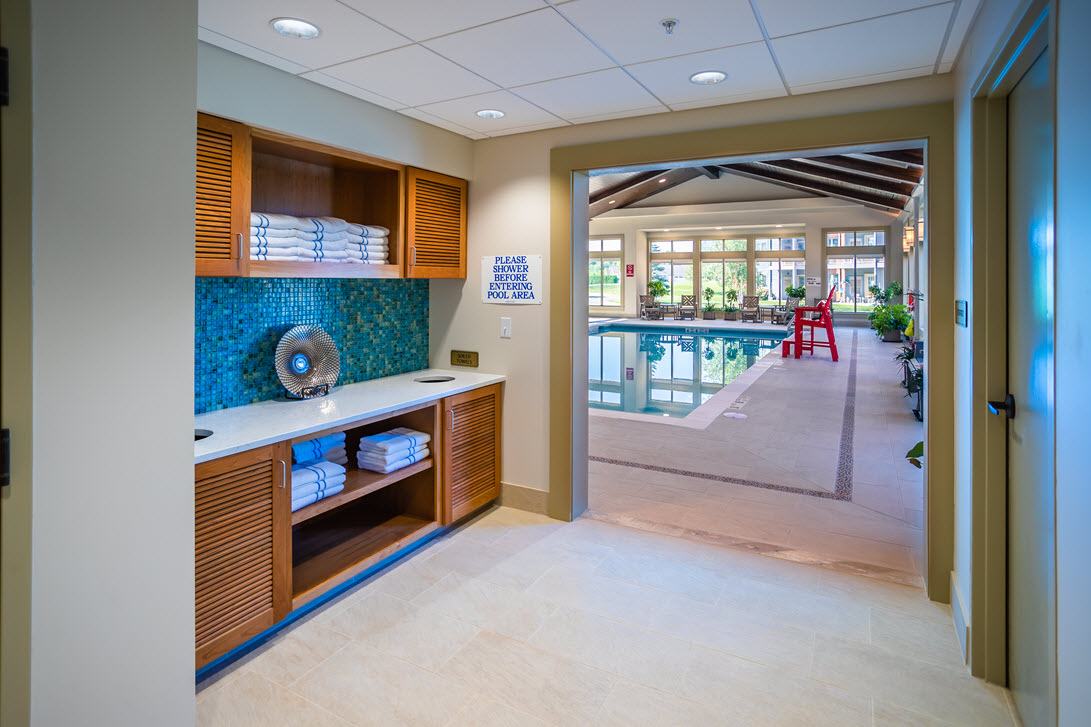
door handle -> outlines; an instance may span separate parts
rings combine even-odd
[[[281,467],[281,481],[278,488],[285,489],[287,482],[287,466],[285,460],[278,460]]]
[[[454,430],[454,414],[453,410],[448,410],[448,430]]]
[[[235,259],[241,259],[242,257],[243,236],[242,233],[236,233],[236,243],[237,243],[234,256]]]
[[[1007,419],[1014,419],[1016,415],[1016,405],[1014,397],[1009,393],[1003,401],[999,401],[991,400],[987,402],[989,413],[1000,416],[1003,412]]]

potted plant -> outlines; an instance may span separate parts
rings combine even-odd
[[[703,310],[703,320],[716,320],[716,310],[713,304],[713,299],[715,296],[715,290],[710,287],[706,287],[703,292],[705,303]]]
[[[900,304],[878,303],[868,316],[872,328],[881,339],[886,342],[901,342],[902,333],[912,320],[906,306]]]
[[[725,306],[724,317],[725,320],[737,320],[738,312],[739,311],[738,307],[731,305]]]
[[[738,308],[734,304],[738,298],[738,291],[732,288],[725,291],[724,298],[727,304],[725,308],[725,320],[737,320]]]
[[[668,291],[667,287],[661,280],[652,280],[647,283],[647,292],[656,299],[658,299],[666,295]]]
[[[794,298],[802,301],[806,301],[806,290],[805,286],[785,286],[784,290],[786,298]]]

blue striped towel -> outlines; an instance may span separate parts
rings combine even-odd
[[[293,485],[291,496],[293,500],[298,499],[306,495],[314,493],[320,493],[324,491],[344,484],[346,480],[346,475],[342,474],[329,479],[298,486]]]
[[[271,213],[252,213],[250,215],[250,224],[252,227],[267,228],[290,229],[300,229],[300,219],[290,215],[277,214]]]
[[[384,455],[388,453],[419,446],[428,443],[431,438],[429,434],[403,427],[390,430],[384,433],[361,438],[360,445],[360,452],[374,452]]]
[[[318,459],[313,461],[303,462],[292,467],[291,482],[293,489],[300,486],[330,479],[345,474],[346,470],[343,466],[323,459]]]
[[[335,487],[330,488],[319,493],[312,493],[292,500],[291,512],[294,512],[306,506],[337,493],[344,489],[344,485],[339,485]]]
[[[430,456],[430,450],[426,447],[387,464],[385,460],[359,453],[357,457],[359,467],[365,469],[376,472],[384,473],[389,473],[425,459]]]
[[[326,452],[339,446],[344,446],[345,436],[344,432],[341,432],[310,440],[293,445],[293,452],[296,462],[303,463],[322,458]]]

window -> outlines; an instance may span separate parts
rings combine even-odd
[[[653,253],[692,253],[694,249],[694,240],[653,240],[650,244],[650,251]]]
[[[833,256],[827,257],[827,274],[829,287],[835,290],[832,307],[835,311],[858,312],[869,312],[875,305],[874,296],[868,291],[871,286],[885,287],[885,258],[873,254],[869,255]]]
[[[853,231],[831,232],[827,233],[827,247],[886,246],[886,231],[882,230],[873,231]]]
[[[805,260],[796,258],[790,259],[760,259],[755,262],[756,282],[755,294],[759,296],[762,305],[774,305],[787,299],[786,288],[790,286],[796,287],[805,285]]]
[[[755,251],[805,250],[805,238],[799,237],[797,238],[759,238],[755,240]]]
[[[747,289],[747,269],[746,260],[702,259],[700,264],[701,274],[701,302],[704,302],[703,291],[707,288],[713,288],[714,296],[712,302],[715,307],[722,309],[729,305],[738,306]],[[735,291],[735,297],[731,300],[729,291]]]
[[[615,335],[590,335],[589,340],[588,360],[589,374],[589,384],[588,401],[609,406],[621,406],[622,358],[622,337]]]
[[[701,240],[701,252],[746,252],[747,248],[747,240],[744,239],[740,240]]]
[[[589,239],[588,303],[590,307],[622,307],[622,296],[623,240],[619,237],[604,237]]]
[[[667,289],[665,294],[656,299],[661,302],[678,304],[681,300],[681,295],[693,295],[693,264],[691,260],[656,260],[651,263],[650,267],[651,275],[650,279],[663,282]]]

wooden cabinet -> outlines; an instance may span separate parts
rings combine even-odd
[[[291,610],[291,559],[289,551],[291,519],[288,475],[290,452],[287,443],[256,449],[197,465],[195,469],[195,587],[196,667],[201,667],[275,624]]]
[[[467,205],[468,187],[466,180],[410,167],[406,171],[406,243],[407,253],[406,278],[466,278]]]
[[[442,482],[441,489],[442,524],[448,525],[500,496],[501,446],[501,384],[494,384],[445,398],[443,402]]]
[[[249,231],[251,144],[249,128],[240,124],[199,113],[196,140],[196,221],[195,238],[196,276],[241,276],[247,273]]]

